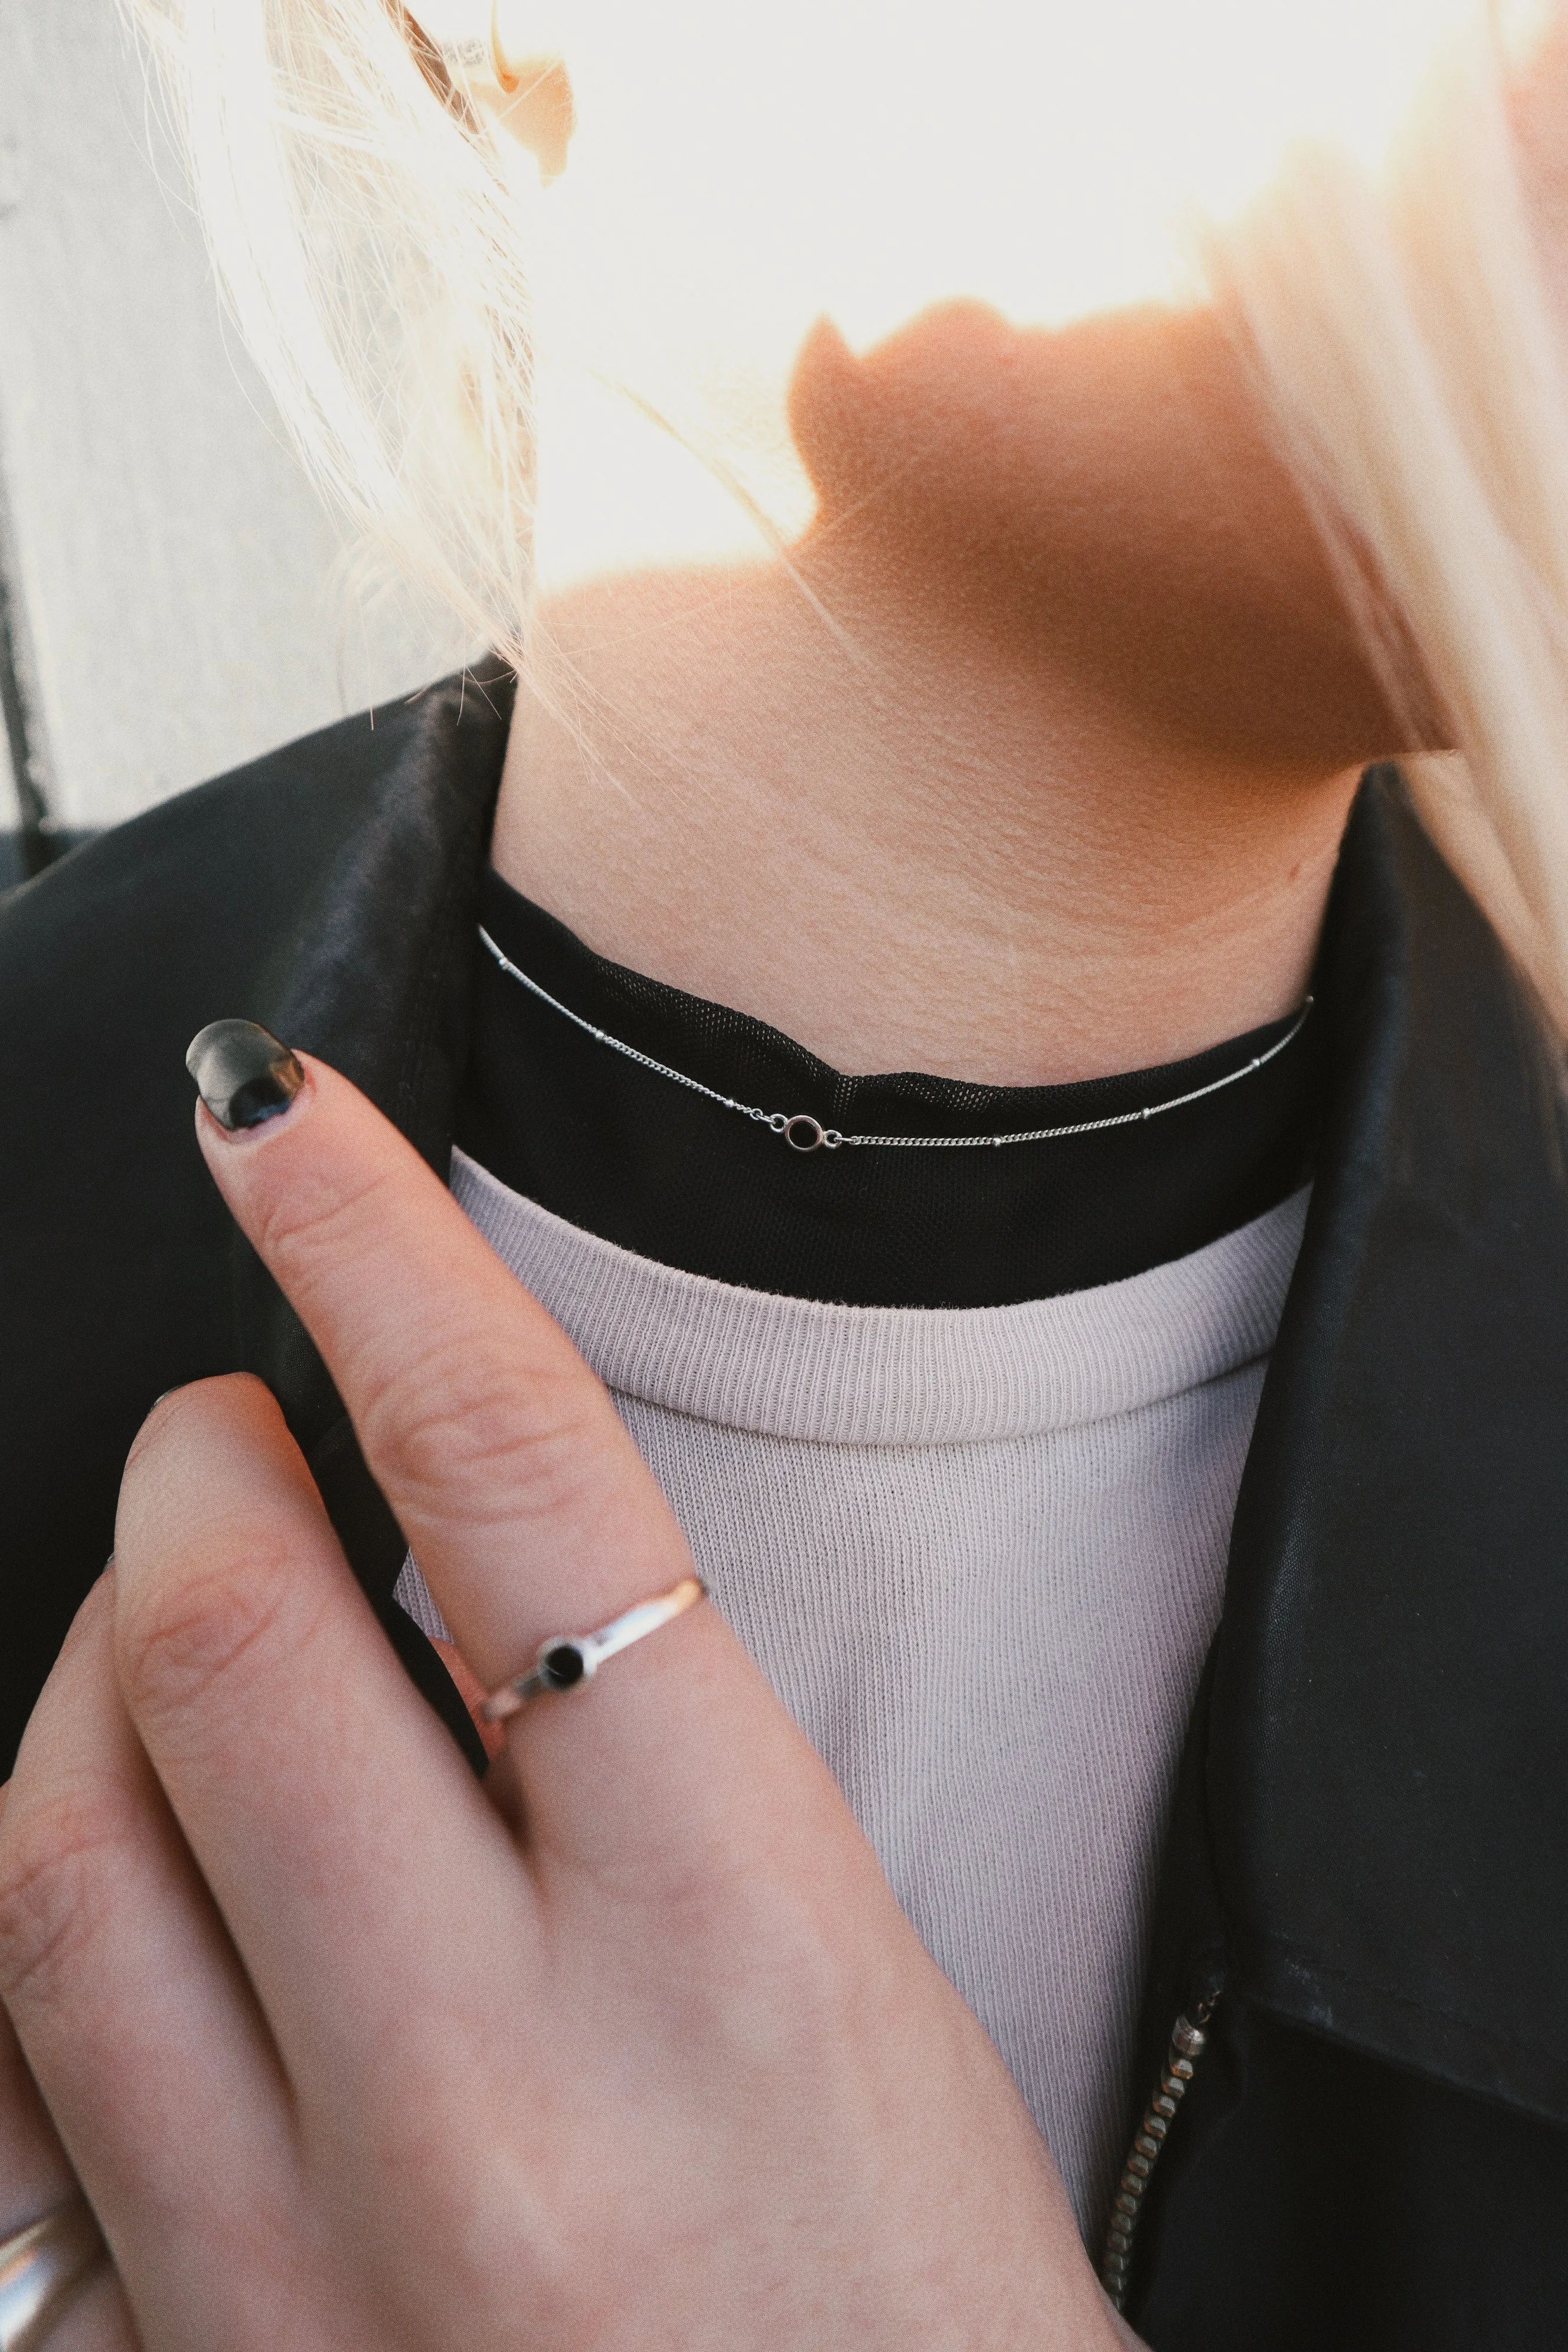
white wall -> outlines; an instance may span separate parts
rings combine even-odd
[[[286,447],[265,395],[220,315],[205,254],[137,56],[110,0],[0,0],[0,458],[20,604],[33,652],[55,816],[66,825],[103,824],[345,712],[406,689],[454,665],[456,641],[405,598],[361,611],[334,576],[342,543]]]

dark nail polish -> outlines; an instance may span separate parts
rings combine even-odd
[[[293,1053],[259,1024],[240,1018],[215,1021],[198,1033],[186,1052],[186,1065],[210,1113],[229,1131],[258,1126],[286,1109],[304,1082],[304,1071]]]

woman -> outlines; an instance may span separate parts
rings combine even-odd
[[[162,808],[6,901],[0,935],[6,1097],[8,1720],[24,1740],[0,1834],[0,1985],[10,2018],[2,2228],[53,2345],[1527,2345],[1548,2337],[1567,2285],[1563,1983],[1564,1205],[1550,1045],[1568,1000],[1560,793],[1567,547],[1550,271],[1559,46],[1460,47],[1387,188],[1310,152],[1212,245],[1214,299],[1037,327],[973,303],[920,308],[858,352],[831,327],[797,343],[786,413],[810,516],[769,564],[666,563],[531,604],[521,526],[527,378],[524,153],[566,193],[592,132],[591,71],[483,26],[300,2],[269,56],[248,8],[185,15],[195,162],[233,293],[316,461],[523,669],[494,664]],[[331,253],[393,217],[426,271],[397,315],[425,326],[398,402]],[[921,59],[973,172],[997,132]],[[113,2252],[67,2305],[83,2243],[78,2182]],[[306,193],[250,131],[269,119],[307,143]]]

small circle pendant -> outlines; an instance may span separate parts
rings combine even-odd
[[[795,1115],[785,1121],[783,1131],[786,1141],[795,1150],[801,1152],[816,1151],[826,1141],[826,1132],[817,1121],[806,1115]]]

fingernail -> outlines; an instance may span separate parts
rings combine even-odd
[[[287,1109],[304,1083],[304,1072],[294,1054],[261,1025],[243,1019],[223,1019],[206,1025],[193,1040],[184,1059],[207,1110],[228,1131],[257,1127]]]

